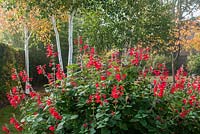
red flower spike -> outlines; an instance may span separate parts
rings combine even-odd
[[[32,86],[29,84],[27,84],[26,87],[26,89],[31,89]]]
[[[24,94],[22,94],[21,97],[22,100],[25,99],[26,95]]]
[[[15,73],[11,75],[12,80],[17,80],[17,75]]]
[[[159,70],[153,70],[153,74],[157,76],[159,76],[161,73],[161,71]]]
[[[118,91],[116,86],[115,86],[114,86],[111,92],[111,97],[115,99],[117,99],[121,96],[121,92],[119,90]]]
[[[99,93],[96,93],[95,96],[96,101],[95,99],[96,104],[97,103],[101,103],[99,104],[103,103],[101,101],[101,97]]]
[[[79,44],[82,45],[83,43],[82,36],[80,36],[79,39]]]
[[[36,92],[32,92],[31,90],[30,95],[32,99],[36,97],[37,97],[37,93]]]
[[[102,81],[106,80],[106,77],[104,76],[102,76],[100,77]]]
[[[38,75],[43,74],[43,67],[42,69],[41,65],[37,66],[36,65],[37,73],[40,74]]]
[[[46,53],[47,57],[49,57],[53,56],[53,48],[51,44],[48,44],[46,48]]]
[[[50,126],[49,129],[50,131],[54,132],[55,131],[55,127],[54,126]]]
[[[88,126],[87,123],[84,123],[83,126],[85,128],[89,127]]]
[[[95,85],[96,89],[98,89],[99,85],[97,82]]]
[[[3,131],[7,134],[11,133],[10,132],[10,131],[6,126],[2,126],[2,131]]]
[[[93,55],[95,54],[95,50],[93,46],[90,50],[90,54]]]
[[[19,123],[15,123],[17,124],[14,124],[14,128],[15,127],[17,131],[22,131],[23,129]]]
[[[182,118],[184,118],[189,114],[190,110],[186,110],[183,108],[182,107],[182,112],[178,115]]]
[[[46,102],[46,103],[49,107],[52,103],[50,99],[49,98]]]
[[[12,93],[15,94],[17,93],[17,87],[13,87],[12,89]]]
[[[119,83],[121,80],[121,75],[120,74],[116,74],[115,77],[115,78]]]
[[[87,44],[83,46],[84,51],[86,51],[87,50],[89,46]]]
[[[51,107],[49,110],[50,114],[56,119],[58,120],[62,120],[62,116],[58,113],[54,107]]]
[[[135,59],[131,61],[132,64],[136,66],[140,65],[139,64],[139,60],[137,59]]]
[[[106,71],[106,75],[109,76],[112,74],[110,71]]]

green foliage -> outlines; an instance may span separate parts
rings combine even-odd
[[[10,76],[11,76],[11,74],[10,70],[15,67],[16,62],[15,57],[15,53],[14,49],[13,49],[8,46],[4,44],[0,43],[0,58],[1,56],[0,61],[0,101],[1,99],[0,103],[1,103],[0,105],[5,103],[6,102],[7,102],[5,93],[8,92],[11,88],[13,84],[13,83]]]
[[[134,46],[138,44],[145,46],[150,46],[157,50],[161,51],[166,45],[165,45],[170,39],[170,33],[172,26],[172,17],[170,13],[170,9],[169,5],[161,5],[159,0],[147,0],[133,1],[135,2],[129,1],[125,1],[118,0],[116,1],[109,1],[97,2],[95,5],[91,4],[78,10],[77,16],[77,20],[75,22],[75,33],[77,32],[84,37],[87,43],[94,45],[97,49],[102,50],[109,49],[113,47],[121,48]]]
[[[148,57],[143,49],[131,49],[128,56],[122,56],[121,61],[125,61],[123,58],[126,58],[126,61],[121,63],[117,57],[119,53],[114,53],[107,57],[100,57],[94,54],[92,49],[90,50],[85,50],[83,56],[83,65],[81,69],[78,65],[67,66],[70,72],[67,78],[60,79],[60,76],[58,67],[53,66],[53,72],[50,72],[56,80],[49,83],[46,87],[46,93],[40,95],[35,92],[30,93],[31,98],[27,98],[20,106],[22,114],[21,122],[25,122],[23,125],[23,133],[32,133],[36,134],[45,133],[50,133],[49,127],[51,126],[55,127],[54,134],[74,133],[107,134],[132,133],[136,133],[140,134],[147,133],[157,134],[164,133],[177,133],[181,132],[186,133],[199,133],[200,131],[199,105],[198,101],[200,98],[198,90],[195,89],[196,80],[189,79],[185,74],[182,67],[176,75],[177,81],[175,90],[172,92],[172,85],[166,83],[168,76],[164,66],[162,64],[157,68],[144,70],[142,62],[146,62],[144,59],[140,61],[138,65],[132,61],[138,60],[136,55],[140,54],[141,57],[146,56]],[[160,91],[164,85],[164,93],[160,96],[156,95],[157,91],[154,90],[157,85]],[[145,72],[153,78],[154,84],[152,84],[151,80],[143,75]],[[162,75],[151,75],[156,71],[161,71],[165,70]],[[61,115],[62,119],[56,119],[55,116],[58,116]],[[57,111],[52,112],[52,108]],[[188,88],[191,84],[193,87]],[[184,110],[190,110],[185,112]],[[186,102],[183,101],[185,98]]]
[[[199,70],[200,66],[200,54],[196,54],[188,56],[187,63],[187,68],[190,73],[193,73],[199,75],[200,73],[200,68]]]
[[[9,123],[9,120],[8,120],[14,113],[16,117],[19,118],[20,114],[20,110],[18,109],[16,109],[10,106],[5,106],[7,107],[0,108],[0,126],[2,126],[6,123],[10,124]],[[20,134],[19,131],[18,133],[14,127],[11,127],[11,131],[16,134]]]

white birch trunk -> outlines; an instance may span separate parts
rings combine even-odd
[[[71,14],[69,16],[69,26],[68,31],[69,29],[68,34],[68,42],[69,46],[68,59],[68,65],[71,65],[73,60],[73,20],[75,12],[75,10],[73,10]]]
[[[58,58],[61,69],[64,70],[63,66],[62,55],[61,51],[60,42],[59,34],[57,28],[55,18],[53,14],[51,17],[51,19],[53,26],[56,38],[56,42],[58,54]]]
[[[28,29],[26,25],[24,25],[24,43],[25,57],[25,64],[26,72],[29,79],[29,47],[28,49],[29,45],[29,39],[31,34],[28,33]],[[28,94],[30,93],[30,90],[28,89],[26,89],[27,84],[29,84],[29,80],[26,81],[25,89],[25,93]]]

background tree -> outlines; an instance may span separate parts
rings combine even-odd
[[[187,20],[191,20],[193,17],[192,12],[193,14],[196,10],[200,9],[200,1],[198,0],[162,0],[161,3],[166,3],[171,4],[171,11],[173,14],[174,25],[174,29],[172,34],[174,37],[169,44],[169,45],[168,49],[171,54],[172,59],[172,71],[173,81],[175,84],[175,62],[176,62],[178,58],[183,45],[186,39],[185,32],[182,32],[186,29],[190,29],[189,27],[185,28],[185,21]]]
[[[15,3],[13,3],[9,1],[6,2],[8,3],[3,3],[4,12],[9,14],[8,15],[6,21],[8,25],[7,24],[7,29],[4,30],[6,30],[10,28],[11,32],[14,29],[16,29],[17,30],[13,33],[22,33],[23,30],[24,36],[24,41],[25,59],[25,66],[28,77],[29,77],[29,52],[28,47],[29,49],[30,38],[32,33],[38,33],[38,31],[42,31],[41,28],[41,22],[45,22],[45,20],[38,20],[37,18],[39,14],[37,8],[34,8],[31,12],[31,9],[29,12],[29,6],[23,1],[19,1]],[[29,93],[28,89],[27,88],[26,93]],[[28,82],[28,80],[26,84],[27,86]],[[46,28],[48,25],[43,28]],[[46,24],[48,23],[44,23],[42,24]],[[13,26],[14,24],[14,27]]]
[[[88,2],[89,3],[79,10],[80,17],[77,20],[79,21],[77,29],[80,29],[79,34],[84,36],[82,37],[89,42],[87,43],[94,45],[98,49],[104,50],[106,49],[110,50],[113,46],[119,48],[127,48],[139,44],[143,46],[149,46],[156,50],[163,48],[164,44],[170,40],[169,36],[170,34],[171,23],[171,19],[168,5],[161,5],[158,0],[152,0],[130,1],[124,0],[120,1],[116,0],[117,1],[104,1],[98,2],[94,1]]]

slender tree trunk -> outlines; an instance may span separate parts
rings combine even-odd
[[[56,42],[58,54],[58,58],[61,69],[64,70],[63,65],[62,56],[60,44],[60,40],[59,35],[56,24],[55,16],[53,15],[52,14],[51,19],[53,26],[56,38]]]
[[[68,42],[69,46],[68,57],[68,65],[71,65],[73,61],[73,20],[75,12],[75,10],[73,10],[71,14],[69,16],[69,26],[68,31],[69,29],[68,34]]]
[[[29,45],[29,41],[31,33],[29,35],[28,30],[28,29],[26,25],[24,25],[24,43],[25,57],[25,64],[26,72],[29,79],[29,47],[28,49]],[[29,80],[26,81],[25,89],[25,93],[28,94],[30,93],[30,90],[28,89],[26,89],[27,84],[29,84]]]

